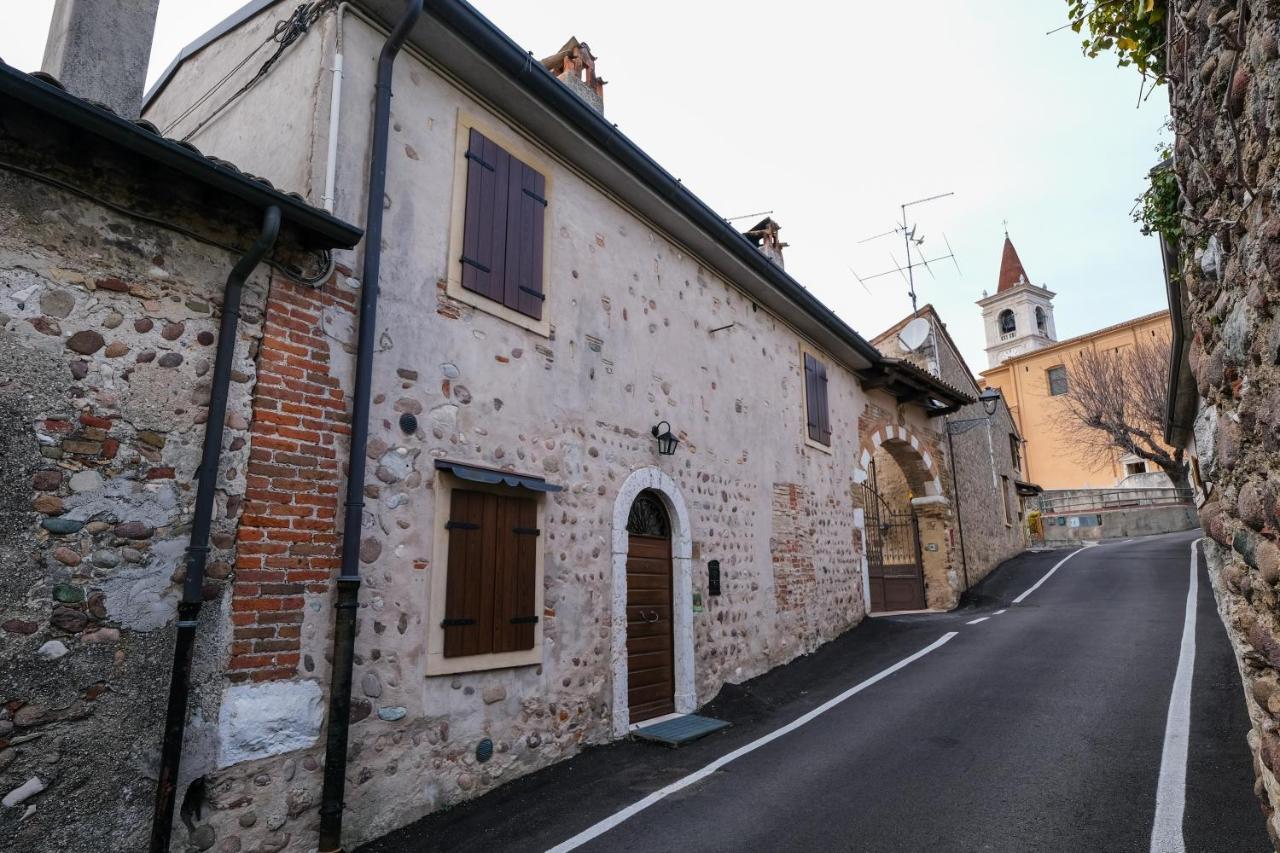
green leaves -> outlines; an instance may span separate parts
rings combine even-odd
[[[1113,50],[1118,56],[1118,65],[1122,67],[1135,66],[1145,76],[1154,76],[1157,83],[1164,83],[1167,0],[1066,0],[1071,29],[1078,33],[1087,31],[1087,37],[1082,43],[1082,51],[1091,58]]]

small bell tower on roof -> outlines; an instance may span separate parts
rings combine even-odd
[[[1052,301],[1056,294],[1046,288],[1032,283],[1006,229],[996,292],[993,296],[985,292],[977,304],[981,307],[986,337],[989,367],[997,366],[1009,358],[1048,346],[1057,341]]]

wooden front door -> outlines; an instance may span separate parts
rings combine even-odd
[[[627,607],[628,702],[630,722],[634,723],[674,712],[674,668],[672,544],[668,520],[660,499],[650,493],[642,493],[633,505],[628,524],[629,540],[627,564]]]
[[[925,609],[926,603],[917,519],[912,511],[894,512],[872,488],[864,484],[864,524],[871,612],[884,612]]]

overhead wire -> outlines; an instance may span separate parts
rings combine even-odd
[[[324,14],[337,6],[338,0],[317,0],[297,5],[288,18],[277,21],[270,36],[259,45],[189,108],[165,129],[166,134],[190,114],[241,69],[266,45],[274,41],[278,46],[252,77],[231,94],[180,139],[187,141],[219,116],[238,99],[260,82],[271,70],[287,48],[308,32],[311,26]]]

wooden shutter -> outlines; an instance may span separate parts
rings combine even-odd
[[[444,657],[455,657],[532,649],[539,615],[535,612],[536,550],[538,546],[537,511],[535,499],[456,489],[452,491],[450,518],[446,526],[449,538],[444,621]]]
[[[502,303],[505,277],[509,181],[511,161],[510,155],[473,128],[466,155],[468,162],[462,262],[462,287]]]
[[[542,277],[543,261],[543,235],[545,206],[545,177],[525,164],[512,157],[511,182],[512,191],[508,217],[508,259],[506,265],[506,284],[504,305],[534,319],[541,319],[544,298]]]
[[[544,298],[542,277],[545,209],[545,177],[507,152],[473,128],[469,138],[462,263],[462,286],[534,319],[541,319]]]
[[[830,445],[831,431],[829,417],[828,392],[828,384],[826,368],[824,363],[816,362],[817,372],[818,422],[819,434],[818,441],[825,445]]]
[[[825,444],[830,444],[830,429],[827,399],[827,377],[825,365],[806,352],[804,360],[807,433],[810,439]]]
[[[540,533],[537,527],[536,502],[530,498],[505,497],[500,499],[501,543],[498,550],[499,560],[496,574],[497,592],[495,597],[493,650],[497,652],[527,650],[534,647],[535,626],[540,617],[535,611],[536,554]]]
[[[449,539],[444,620],[444,656],[449,657],[483,654],[492,651],[492,594],[484,595],[486,541],[491,542],[496,519],[487,511],[492,495],[456,489],[452,493],[450,515],[446,528]],[[490,573],[490,591],[493,585]]]

